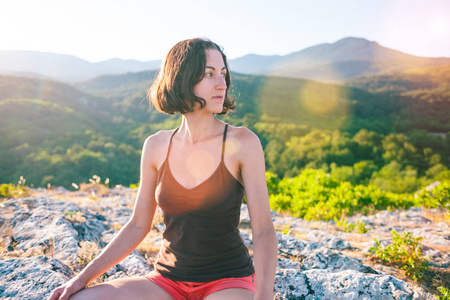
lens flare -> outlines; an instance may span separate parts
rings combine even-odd
[[[216,163],[212,154],[205,150],[196,150],[188,155],[186,162],[186,166],[188,171],[191,176],[195,178],[195,185],[200,183],[207,179],[209,175],[211,175],[216,167]]]
[[[309,113],[318,116],[325,116],[334,113],[337,109],[340,102],[339,96],[339,92],[337,88],[333,86],[324,87],[318,88],[320,87],[312,85],[308,85],[300,91],[300,100],[303,108]]]
[[[234,155],[236,153],[241,149],[241,145],[240,141],[234,138],[228,138],[226,142],[225,155],[228,156]]]

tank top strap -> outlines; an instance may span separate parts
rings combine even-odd
[[[175,135],[175,134],[179,129],[179,127],[177,127],[174,131],[172,135],[171,136],[168,149],[166,157],[166,161],[167,160],[171,149],[173,136]]]
[[[222,162],[224,158],[225,146],[226,142],[226,138],[228,126],[228,124],[226,124],[223,135],[222,151],[221,156],[221,160]]]

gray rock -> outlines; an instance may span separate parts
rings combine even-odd
[[[17,199],[4,202],[2,206],[4,210],[13,210],[14,214],[5,215],[4,221],[9,223],[13,232],[11,238],[12,245],[7,246],[26,251],[32,248],[40,247],[44,251],[69,264],[76,264],[78,249],[78,244],[82,239],[99,243],[102,233],[108,228],[92,214],[87,211],[81,211],[78,205],[68,201],[63,201],[40,197],[36,198],[29,198]],[[70,215],[75,215],[79,211],[79,217],[84,218],[85,221],[76,219],[69,221]]]
[[[317,230],[313,230],[308,233],[306,237],[307,241],[314,242],[318,244],[320,246],[324,246],[330,249],[338,249],[342,250],[346,249],[351,248],[349,242],[348,242],[343,239],[331,234],[329,234],[323,231]]]
[[[149,265],[143,256],[136,250],[135,250],[118,264],[106,272],[107,277],[106,281],[122,278],[127,278],[137,276],[142,276],[149,273],[153,270],[153,267]]]
[[[309,242],[304,241],[293,237],[289,235],[287,235],[277,232],[278,248],[279,251],[289,255],[303,255],[304,251],[310,251],[314,249],[318,248],[317,244]]]
[[[343,249],[353,249],[345,239],[352,241],[355,236],[360,242],[358,247],[367,247],[374,246],[373,240],[368,243],[367,239],[376,236],[385,247],[392,241],[388,238],[391,228],[413,232],[415,236],[423,234],[429,247],[423,247],[423,252],[433,257],[433,266],[446,268],[450,267],[450,255],[432,247],[434,240],[443,245],[447,245],[450,227],[444,223],[429,222],[422,219],[422,208],[411,208],[405,211],[381,212],[374,216],[356,216],[348,218],[349,223],[359,219],[372,229],[368,235],[339,232],[330,233],[329,229],[335,230],[335,222],[307,221],[299,218],[282,216],[271,211],[275,225],[306,236],[306,241],[281,233],[277,233],[279,255],[275,285],[275,299],[433,299],[430,295],[420,291],[407,283],[389,276],[393,270],[381,265],[372,268],[363,264],[359,260],[339,253]],[[35,247],[45,248],[53,243],[55,259],[42,256],[27,258],[0,260],[0,298],[7,297],[21,299],[44,299],[52,289],[66,281],[74,275],[65,264],[72,266],[77,257],[80,241],[91,241],[104,248],[117,233],[116,225],[124,226],[131,216],[134,201],[133,192],[123,187],[116,187],[112,196],[103,197],[96,201],[90,201],[77,205],[71,202],[51,199],[47,197],[32,197],[6,201],[0,205],[0,226],[10,226],[12,234],[2,238],[8,252],[14,249],[26,250]],[[105,280],[144,275],[153,269],[139,252],[135,250],[121,262],[106,272]],[[247,205],[242,205],[240,235],[248,247],[253,248],[251,230],[247,227],[250,223]],[[72,213],[77,212],[79,217],[85,220],[71,219],[66,216],[67,211]],[[161,234],[152,240],[154,247],[161,244]],[[155,233],[164,229],[158,224],[153,229]]]
[[[298,261],[294,261],[290,259],[282,258],[278,258],[277,265],[277,269],[291,269],[302,270],[306,270],[303,263]]]
[[[63,194],[67,193],[69,191],[66,188],[62,187],[55,187],[53,190],[54,193]]]
[[[317,299],[417,299],[435,299],[432,295],[412,289],[410,285],[389,275],[364,274],[353,270],[347,270],[339,272],[331,272],[328,270],[314,270],[302,271],[290,269],[279,269],[276,274],[275,289],[275,299],[304,299],[308,300]]]
[[[362,264],[357,260],[332,251],[330,249],[322,248],[313,250],[310,254],[309,252],[303,261],[305,269],[326,269],[332,272],[339,272],[345,270],[354,270],[362,273],[371,274],[380,274],[370,267]]]
[[[114,237],[118,232],[116,229],[112,228],[106,231],[102,232],[101,242],[106,246]]]
[[[289,269],[278,269],[276,275],[275,279],[274,292],[274,299],[305,299],[306,296],[313,292],[310,287],[310,285],[307,276],[303,273],[297,270]]]
[[[0,285],[0,299],[8,298],[30,300],[39,300],[47,298],[53,289],[59,286],[68,280],[74,275],[70,268],[57,259],[44,256],[37,256],[37,257],[17,259],[0,259],[0,272],[1,276]]]
[[[244,243],[247,247],[251,247],[253,244],[252,240],[252,236],[251,233],[241,230],[240,229],[240,234],[242,239],[244,242]]]
[[[126,276],[130,277],[135,276],[142,276],[152,271],[153,269],[141,254],[136,250],[133,251],[133,252],[124,259],[118,264],[126,274]]]
[[[12,238],[15,243],[14,248],[26,251],[31,248],[40,247],[44,250],[55,252],[55,257],[60,259],[69,263],[75,263],[77,255],[78,244],[78,233],[64,215],[64,210],[76,210],[76,205],[70,202],[55,201],[43,198],[39,199],[25,198],[24,199],[12,200],[4,203],[6,209],[14,208],[15,212],[14,216],[8,219],[9,223],[13,226],[13,231]]]
[[[246,204],[242,204],[240,212],[240,223],[249,224],[250,224],[250,218],[248,208]]]
[[[162,232],[165,230],[165,226],[164,223],[160,222],[159,222],[155,224],[154,227],[158,232]]]
[[[378,272],[369,267],[362,264],[357,260],[332,251],[329,248],[323,247],[318,248],[317,244],[303,241],[277,232],[278,242],[278,246],[279,252],[283,255],[301,260],[302,265],[301,269],[305,270],[316,269],[327,269],[333,272],[338,272],[344,270],[354,270],[365,273],[372,274],[378,274]]]

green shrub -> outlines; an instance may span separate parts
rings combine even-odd
[[[269,195],[273,195],[278,193],[278,185],[279,181],[276,175],[270,172],[266,172],[266,179],[268,191]]]
[[[357,213],[368,214],[372,213],[376,210],[387,209],[390,207],[399,207],[408,208],[414,204],[413,196],[410,194],[396,194],[389,192],[383,192],[377,187],[372,185],[366,186],[360,185],[354,186],[349,182],[339,182],[333,177],[321,170],[308,169],[304,169],[299,176],[292,178],[285,178],[279,181],[277,187],[273,186],[275,183],[271,181],[271,189],[272,193],[269,193],[270,203],[272,209],[279,212],[288,212],[294,216],[301,217],[307,220],[322,220],[326,221],[340,218]]]
[[[140,185],[140,182],[136,183],[130,184],[130,188],[134,189],[138,189]]]
[[[356,224],[348,223],[346,218],[341,218],[343,219],[339,220],[335,218],[336,226],[341,230],[345,232],[350,232],[348,233],[354,232],[362,234],[366,233],[370,230],[365,227],[365,223],[361,220],[357,220]]]
[[[0,198],[11,198],[24,197],[30,194],[27,186],[25,186],[25,182],[26,180],[21,176],[19,181],[17,185],[15,184],[10,183],[6,184],[1,184],[0,187]]]
[[[438,289],[442,295],[443,296],[435,296],[440,300],[450,300],[450,290],[448,288],[442,287],[438,287]]]
[[[450,209],[450,181],[442,181],[430,192],[426,191],[424,187],[417,195],[416,200],[415,198],[416,205],[420,206],[424,206],[428,208],[439,208]]]
[[[428,262],[429,258],[421,254],[422,245],[419,242],[424,239],[421,237],[414,238],[411,233],[405,231],[403,236],[400,236],[396,231],[392,230],[393,238],[392,243],[385,248],[382,247],[379,241],[375,238],[376,247],[370,247],[370,251],[375,251],[375,256],[379,259],[386,263],[399,265],[401,269],[406,270],[406,274],[416,280],[423,277],[423,271],[428,268]]]

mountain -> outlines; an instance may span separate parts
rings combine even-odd
[[[112,92],[115,94],[115,98],[129,96],[132,90],[131,94],[139,92],[144,92],[148,89],[156,75],[156,71],[142,71],[138,72],[129,72],[124,74],[106,75],[98,76],[82,82],[76,83],[75,86],[82,90],[87,91],[90,93],[98,94],[100,93],[104,95],[104,93]]]
[[[0,51],[0,73],[7,74],[17,74],[26,73],[31,75],[36,73],[39,76],[49,77],[60,81],[73,82],[81,81],[98,76],[106,74],[117,74],[129,72],[136,72],[146,70],[157,69],[160,65],[160,61],[156,60],[152,61],[142,62],[135,60],[112,59],[94,63],[70,55],[51,53],[32,51]]]
[[[55,81],[7,76],[0,76],[0,135],[2,139],[0,145],[0,182],[11,182],[22,176],[27,176],[28,183],[36,185],[45,185],[50,182],[63,184],[68,187],[75,180],[94,175],[115,174],[111,179],[116,182],[124,181],[130,184],[136,181],[138,164],[131,163],[139,160],[138,149],[142,144],[128,133],[137,126],[128,115],[124,118],[122,112],[115,107],[112,100],[88,94],[68,84]],[[109,162],[111,157],[120,157],[120,163],[114,164]]]
[[[249,54],[242,57],[229,61],[229,63],[231,70],[243,73],[252,74],[263,74],[266,70],[274,67],[282,58],[282,56],[265,56],[253,54]]]
[[[263,117],[271,120],[276,123],[281,122],[305,125],[310,128],[332,129],[339,128],[343,130],[358,131],[360,126],[375,130],[387,125],[392,110],[399,111],[399,104],[390,98],[369,93],[361,89],[350,87],[295,78],[251,75],[234,73],[231,93],[237,96],[237,109],[228,116],[234,120],[240,120],[252,115],[259,119]],[[75,85],[87,93],[111,99],[115,106],[135,120],[148,120],[148,112],[139,107],[146,106],[145,91],[150,85],[155,73],[151,72],[141,72],[124,74],[100,76]],[[378,120],[368,122],[355,124],[355,119],[374,118]],[[162,116],[158,112],[152,111],[153,117]]]
[[[103,61],[94,64],[99,67],[105,68],[105,69],[109,68],[113,68],[118,71],[114,73],[120,73],[137,72],[147,70],[155,70],[159,68],[161,63],[160,59],[151,61],[143,62],[136,60],[126,60],[115,58],[107,60]],[[113,74],[111,73],[102,73],[105,74]]]
[[[317,45],[283,56],[266,56],[251,54],[228,61],[233,72],[248,74],[300,78],[328,82],[340,82],[356,77],[393,72],[398,72],[416,68],[422,68],[450,64],[450,58],[436,58],[418,57],[384,47],[376,42],[360,38],[348,37],[333,43],[326,43]],[[94,63],[70,55],[30,51],[0,51],[0,73],[7,75],[34,76],[47,77],[66,82],[83,82],[98,76],[155,70],[159,68],[161,61],[157,60],[143,62],[135,60],[125,60],[116,58]]]
[[[149,108],[145,93],[155,75],[153,71],[100,76],[77,84],[70,84],[28,77],[0,76],[0,166],[0,182],[14,182],[21,176],[26,176],[27,182],[44,187],[47,183],[68,186],[73,182],[81,182],[94,175],[110,179],[111,184],[130,184],[138,181],[139,151],[145,138],[161,129],[175,128],[179,123],[179,117],[162,114]],[[444,101],[436,101],[435,94],[426,94],[421,90],[412,90],[419,96],[369,92],[359,88],[295,78],[251,75],[233,73],[232,94],[237,96],[236,111],[220,118],[233,125],[248,127],[260,136],[263,147],[267,147],[271,165],[279,159],[272,153],[282,153],[289,144],[291,137],[302,137],[313,129],[329,131],[338,130],[352,136],[364,129],[383,136],[395,132],[409,132],[416,129],[422,130],[420,138],[426,145],[420,148],[428,147],[439,153],[446,153],[445,141],[431,141],[421,136],[429,132],[447,133],[450,129],[448,117],[450,95],[446,93],[439,94]],[[437,69],[421,75],[429,78],[431,91],[436,92],[435,87],[445,87],[448,83],[446,70]],[[295,159],[278,162],[284,167],[276,170],[282,177],[284,170],[300,168]],[[405,80],[404,86],[411,85],[421,79]],[[353,158],[366,159],[365,150]],[[330,163],[343,155],[339,155],[326,161]],[[421,169],[425,171],[429,167],[425,162]],[[408,157],[411,162],[423,161]],[[392,76],[392,85],[397,83]]]
[[[363,89],[373,93],[377,93],[386,92],[394,94],[402,94],[420,91],[430,91],[439,90],[442,94],[443,92],[450,93],[450,64],[425,68],[419,68],[396,72],[356,77],[351,79],[346,82],[347,85]]]
[[[413,56],[402,52],[384,47],[375,42],[360,38],[348,37],[331,44],[326,43],[310,47],[300,51],[283,56],[267,56],[249,55],[230,61],[231,70],[244,73],[274,76],[292,77],[335,82],[359,76],[405,70],[413,68],[420,68],[448,64],[450,64],[450,58],[430,58]]]

